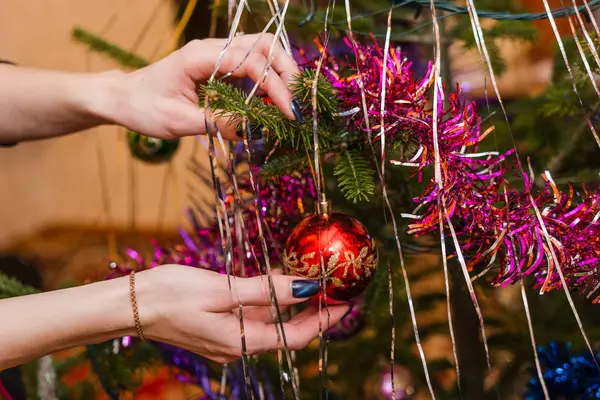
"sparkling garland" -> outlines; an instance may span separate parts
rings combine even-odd
[[[469,270],[486,272],[496,260],[499,268],[491,283],[500,286],[511,284],[526,276],[534,277],[534,285],[541,293],[562,287],[560,269],[570,290],[578,290],[588,297],[592,296],[600,285],[597,271],[600,258],[600,190],[588,191],[584,186],[579,194],[570,185],[568,194],[559,190],[548,173],[543,175],[546,183],[543,189],[535,190],[532,176],[525,173],[517,161],[513,171],[525,181],[524,189],[519,191],[511,187],[507,179],[507,160],[515,155],[514,149],[503,154],[495,152],[477,152],[478,145],[494,128],[481,132],[481,118],[475,110],[475,103],[463,101],[459,90],[447,94],[439,86],[440,96],[438,123],[439,152],[442,175],[442,189],[432,178],[421,195],[413,200],[418,205],[411,214],[404,215],[415,220],[409,227],[409,233],[416,236],[439,231],[439,218],[446,213],[454,222],[462,253],[467,257]],[[387,74],[384,125],[387,140],[393,141],[406,132],[416,149],[404,160],[392,160],[391,164],[409,167],[420,182],[425,168],[434,165],[433,116],[426,97],[433,84],[433,64],[429,63],[427,71],[422,79],[414,79],[409,60],[403,58],[400,49],[390,49],[386,69]],[[357,111],[346,120],[351,127],[364,130],[367,125],[362,111],[361,83],[366,97],[368,122],[374,132],[380,132],[380,92],[384,55],[380,47],[375,44],[354,49],[359,68],[348,64],[347,69],[358,72],[342,76],[339,63],[330,61],[321,71],[335,86],[342,109]],[[444,234],[453,235],[444,217]],[[547,244],[544,226],[552,245]],[[448,105],[444,109],[442,101],[446,96]],[[553,251],[559,264],[554,262]]]
[[[221,236],[217,222],[207,227],[200,226],[194,210],[188,208],[187,215],[193,228],[191,233],[184,229],[180,229],[182,243],[172,247],[162,246],[153,240],[154,253],[151,259],[144,258],[136,249],[127,249],[129,262],[121,265],[114,265],[108,279],[129,274],[133,270],[138,271],[166,264],[178,264],[210,270],[225,274],[224,254],[222,254]],[[315,198],[313,181],[308,174],[296,172],[269,182],[262,182],[257,205],[267,231],[265,235],[271,243],[269,256],[273,263],[277,264],[286,239],[293,228],[293,220],[304,212],[304,200],[308,197]],[[245,276],[256,276],[262,273],[260,266],[264,264],[256,221],[255,205],[253,201],[250,180],[237,178],[240,197],[244,202],[242,209],[244,236],[248,239],[243,250],[244,257]],[[232,229],[232,236],[236,238],[233,210],[234,194],[230,191],[223,196]],[[237,243],[233,244],[234,265],[237,265]]]

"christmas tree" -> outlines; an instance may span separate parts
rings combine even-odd
[[[466,101],[452,86],[447,67],[435,72],[434,64],[409,59],[404,49],[417,44],[433,60],[430,1],[396,2],[397,10],[391,16],[392,34],[376,27],[386,26],[390,2],[352,2],[352,33],[347,32],[346,8],[314,1],[306,8],[290,5],[285,18],[286,33],[299,41],[313,38],[329,17],[330,37],[318,36],[315,45],[305,44],[293,50],[304,70],[291,87],[302,108],[306,122],[290,122],[265,98],[255,97],[247,102],[247,91],[216,79],[199,88],[202,105],[233,115],[240,122],[260,126],[267,143],[244,140],[248,150],[232,144],[229,149],[234,156],[222,167],[231,182],[213,181],[223,201],[222,215],[242,220],[226,235],[210,215],[206,227],[198,223],[198,209],[188,211],[192,229],[182,233],[182,245],[173,247],[156,244],[155,258],[129,250],[128,262],[110,271],[109,277],[171,261],[226,272],[225,254],[229,251],[238,274],[264,273],[267,259],[273,266],[286,265],[285,243],[296,223],[324,200],[318,196],[325,192],[336,210],[359,219],[377,242],[380,262],[368,290],[355,302],[353,311],[321,341],[294,355],[295,370],[271,355],[245,359],[255,388],[247,392],[240,362],[226,368],[175,348],[158,344],[145,345],[128,339],[88,347],[86,352],[54,366],[59,376],[85,360],[90,361],[101,387],[110,398],[117,398],[120,392],[135,391],[140,377],[130,374],[143,366],[166,363],[180,370],[182,378],[201,386],[207,398],[222,398],[214,385],[226,377],[224,393],[232,398],[252,398],[262,391],[266,398],[314,398],[318,396],[345,399],[425,398],[433,391],[437,398],[522,398],[528,377],[536,375],[530,334],[534,332],[537,345],[555,341],[571,341],[579,348],[586,348],[563,293],[556,291],[542,297],[532,290],[523,290],[531,323],[518,303],[519,285],[540,287],[538,270],[511,280],[500,273],[493,283],[500,287],[513,282],[514,288],[493,288],[487,275],[474,280],[473,287],[485,320],[487,353],[480,335],[480,324],[462,271],[460,251],[471,261],[485,258],[484,244],[490,246],[487,228],[466,230],[472,212],[457,212],[453,225],[443,221],[441,229],[421,215],[417,222],[401,217],[427,198],[438,198],[431,127],[436,119],[441,132],[451,132],[461,120],[467,139],[456,143],[457,149],[481,138],[477,153],[506,152],[516,145],[519,154],[486,159],[490,171],[514,157],[501,173],[488,179],[490,187],[477,189],[491,198],[490,209],[501,200],[505,181],[513,187],[515,196],[526,186],[517,166],[531,164],[537,175],[547,169],[569,181],[556,180],[557,189],[569,191],[565,183],[588,182],[592,194],[597,166],[593,136],[582,114],[595,123],[597,99],[585,65],[593,65],[598,40],[592,34],[593,48],[581,37],[571,40],[565,49],[569,60],[574,60],[569,74],[559,53],[551,87],[536,98],[507,103],[510,133],[501,110]],[[482,30],[493,71],[500,75],[504,66],[494,39],[502,37],[535,41],[534,30],[518,5],[486,1],[477,2],[481,14],[500,21]],[[426,357],[427,373],[418,354],[409,303],[415,308],[420,341],[450,335],[448,321],[437,317],[446,307],[447,289],[451,295],[447,315],[452,315],[456,355],[444,351],[436,358]],[[79,27],[72,35],[92,49],[118,60],[124,68],[141,68],[150,62]],[[436,2],[438,17],[453,16],[445,35],[469,47],[476,47],[467,8],[444,2]],[[244,32],[261,31],[272,16],[269,2],[250,1],[242,22]],[[597,337],[596,318],[590,300],[573,298],[589,337]],[[226,1],[212,4],[212,32],[225,34],[231,12]],[[60,398],[92,398],[92,382],[76,387],[60,385]],[[1,281],[0,294],[5,297],[28,294],[35,290],[8,278]],[[444,77],[446,95],[438,110],[440,117],[432,118],[436,72]],[[470,248],[451,240],[454,228],[463,242],[467,232],[486,239],[479,246],[473,237]],[[443,278],[439,231],[444,231],[449,277]],[[530,182],[546,201],[551,189],[548,178]],[[503,303],[495,293],[509,290],[518,295]],[[198,30],[191,22],[184,31],[185,39]],[[199,16],[183,4],[181,16]],[[252,249],[251,262],[241,263],[247,248]],[[390,73],[392,84],[382,85],[381,76]],[[405,259],[400,259],[396,241],[400,241]],[[364,91],[368,94],[365,114],[362,108]],[[564,134],[575,125],[574,139]],[[494,126],[493,140],[483,138]],[[508,249],[497,256],[509,261]],[[477,264],[472,275],[486,271]],[[431,216],[443,211],[432,205]],[[578,92],[572,90],[571,72]],[[542,390],[533,385],[529,393]],[[255,227],[264,225],[264,235]],[[581,47],[586,61],[578,54]]]

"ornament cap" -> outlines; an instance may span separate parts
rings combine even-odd
[[[318,202],[318,207],[317,212],[322,215],[330,215],[332,211],[331,210],[331,201],[330,201],[326,199],[326,195],[324,193],[321,195],[321,199],[319,203]]]

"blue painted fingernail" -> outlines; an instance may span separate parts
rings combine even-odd
[[[294,298],[306,298],[311,297],[317,294],[320,290],[320,286],[318,281],[304,280],[297,280],[292,282],[292,294]]]
[[[252,140],[261,140],[264,135],[264,127],[250,121],[247,125],[247,137]],[[244,134],[243,124],[240,124],[236,129],[236,135],[241,138],[243,138]]]
[[[236,134],[239,138],[243,138],[244,131],[243,126],[243,124],[239,124],[236,129]]]
[[[355,303],[353,302],[351,302],[348,309],[344,315],[343,315],[341,319],[343,320],[344,319],[352,312],[355,306]]]
[[[248,125],[248,134],[251,140],[259,140],[263,138],[264,134],[264,127],[255,123],[250,122]]]
[[[291,108],[295,118],[298,123],[302,124],[306,121],[305,120],[302,114],[300,106],[296,99],[291,100]]]

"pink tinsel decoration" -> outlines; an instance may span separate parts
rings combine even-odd
[[[507,171],[506,160],[514,155],[514,150],[503,153],[477,153],[477,145],[492,129],[480,133],[481,118],[476,113],[474,102],[463,102],[458,90],[447,95],[449,105],[444,109],[440,100],[438,122],[439,155],[442,174],[442,190],[432,178],[422,194],[413,200],[419,205],[414,211],[415,221],[409,227],[409,233],[417,236],[439,230],[439,219],[445,210],[453,221],[463,254],[468,257],[469,270],[484,269],[496,262],[499,266],[497,274],[492,280],[493,284],[503,286],[516,282],[524,276],[534,276],[534,286],[542,292],[562,287],[561,281],[548,244],[529,194],[540,212],[562,271],[570,290],[577,289],[590,297],[600,286],[597,270],[600,259],[600,226],[598,222],[600,214],[600,191],[588,192],[584,187],[581,195],[576,195],[571,185],[568,194],[560,191],[548,176],[544,176],[546,184],[542,190],[534,191],[532,180],[520,168],[516,169],[525,181],[525,188],[521,191],[511,188],[505,177]],[[418,80],[413,77],[410,62],[402,58],[401,51],[391,48],[388,57],[384,122],[387,137],[391,139],[405,131],[418,148],[408,159],[391,163],[411,167],[420,180],[424,168],[434,165],[433,116],[431,110],[427,108],[427,94],[432,88],[433,68],[431,62],[423,79]],[[331,80],[338,93],[342,110],[362,109],[362,99],[358,81],[362,78],[370,125],[375,133],[380,129],[380,89],[384,55],[378,45],[358,47],[355,51],[360,74],[339,75],[337,66],[327,65],[323,70],[326,77]],[[363,111],[354,114],[348,121],[351,126],[364,130],[366,126]],[[451,234],[444,217],[445,235]],[[354,65],[348,65],[349,70],[358,71]],[[440,87],[440,99],[445,95]]]
[[[235,275],[255,276],[264,273],[261,269],[265,264],[257,226],[255,206],[259,208],[260,217],[263,221],[264,234],[270,246],[270,259],[273,264],[278,264],[280,251],[293,227],[293,220],[304,213],[304,201],[306,197],[315,197],[313,184],[309,175],[302,173],[295,173],[283,176],[272,182],[259,181],[261,185],[257,203],[255,201],[249,178],[238,179],[239,194],[243,202],[241,213],[243,221],[245,241],[242,251],[244,267],[244,271],[235,270]],[[208,227],[199,226],[192,210],[188,210],[188,216],[194,229],[190,232],[180,228],[182,243],[172,247],[163,246],[153,241],[154,253],[151,258],[144,257],[133,249],[126,250],[129,261],[123,265],[115,265],[108,279],[128,274],[132,270],[142,270],[165,264],[178,264],[207,269],[226,274],[225,259],[222,249],[222,238],[216,221]],[[238,265],[238,250],[233,211],[233,191],[225,195],[224,200],[232,233],[234,268]]]

